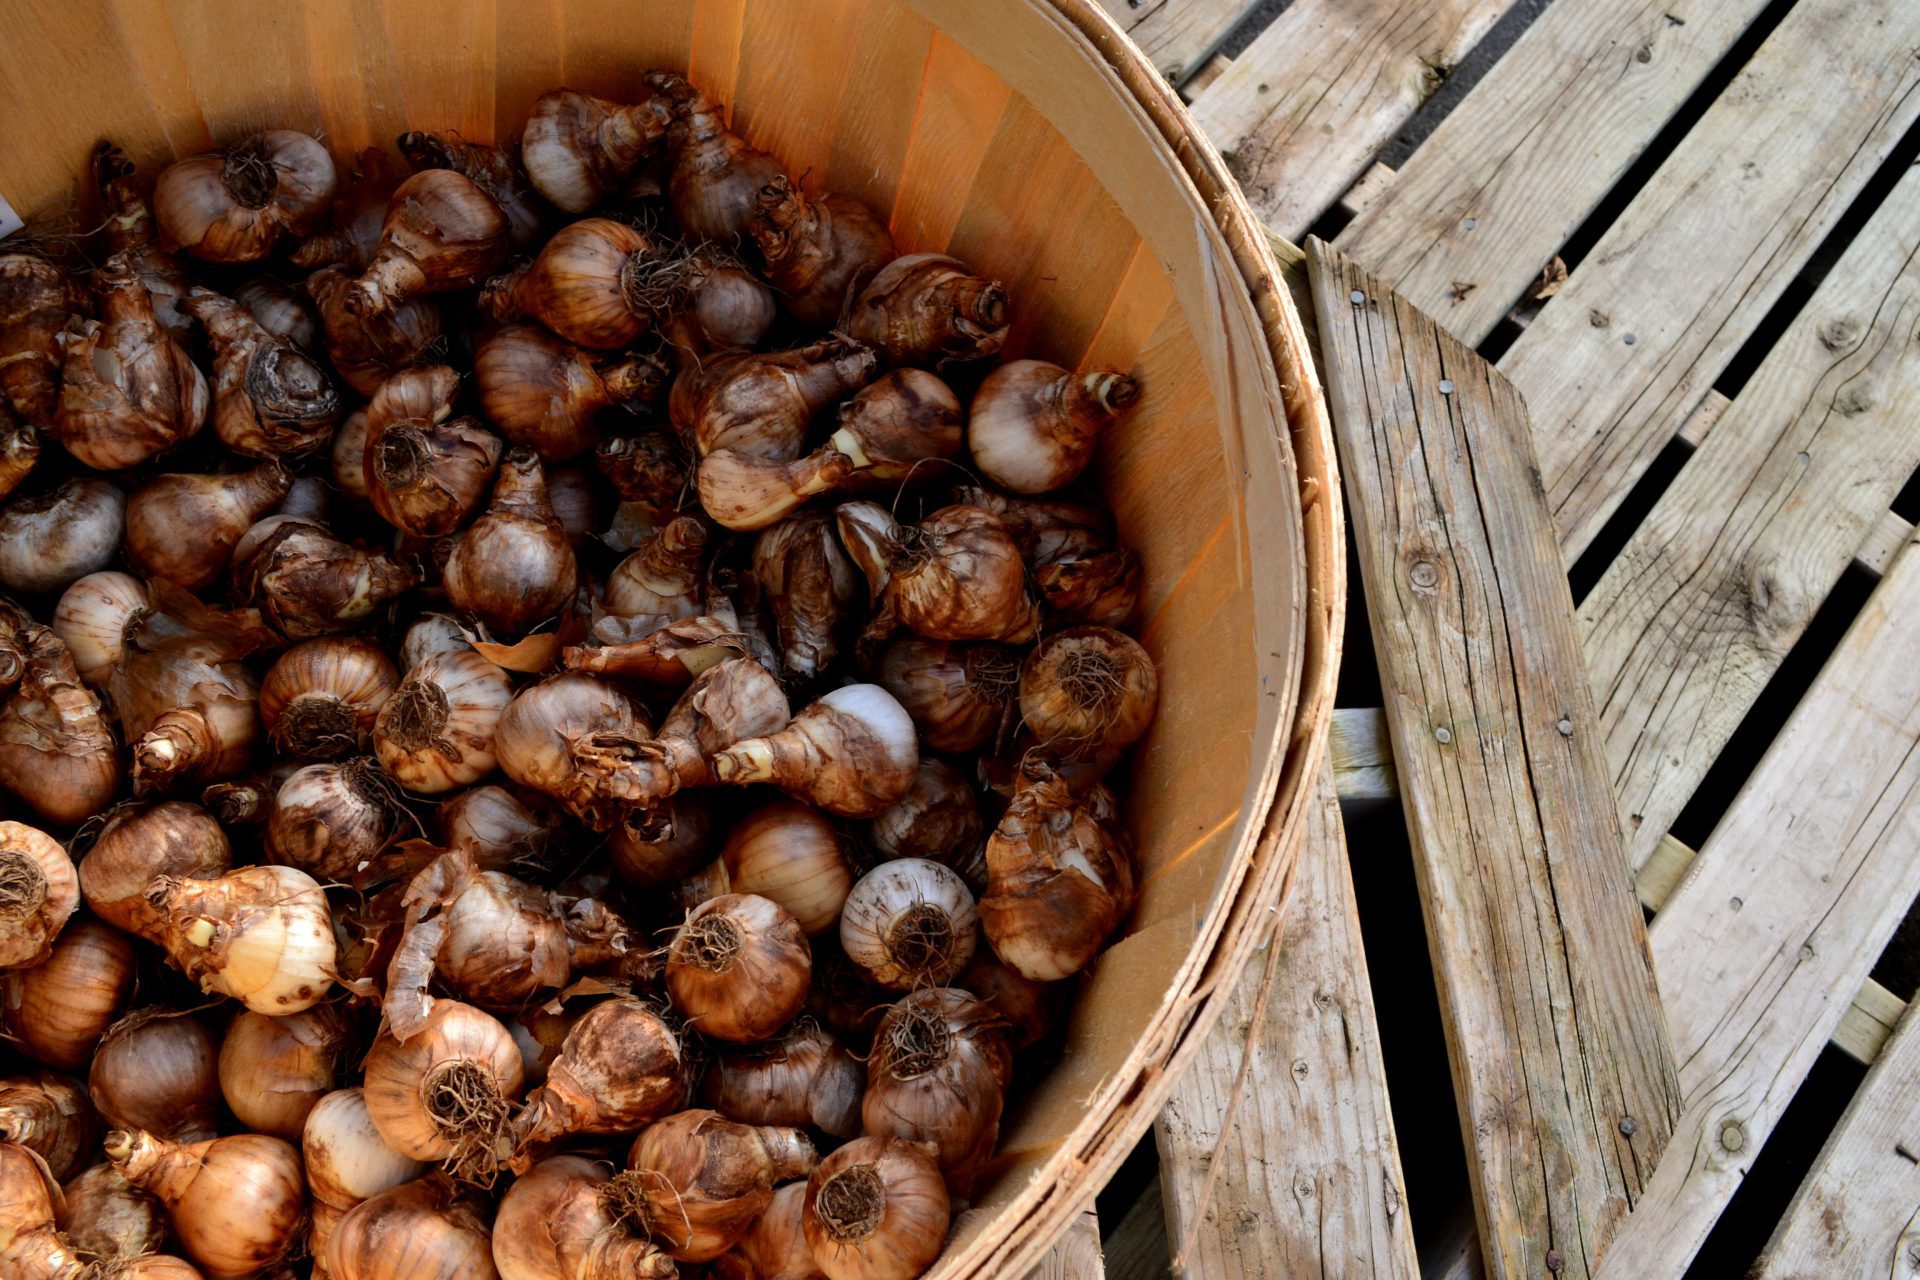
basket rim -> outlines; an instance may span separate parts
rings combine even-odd
[[[937,1276],[1024,1275],[1035,1266],[1097,1194],[1159,1113],[1210,1032],[1251,954],[1281,926],[1318,773],[1326,752],[1344,629],[1346,594],[1345,517],[1331,425],[1306,331],[1263,228],[1220,154],[1192,119],[1174,89],[1096,0],[1038,0],[1096,54],[1147,116],[1210,211],[1257,314],[1281,389],[1289,440],[1283,442],[1299,496],[1305,583],[1299,689],[1290,725],[1283,725],[1278,777],[1269,808],[1255,835],[1240,886],[1190,992],[1175,995],[1178,1029],[1140,1057],[1134,1079],[1120,1089],[1126,1104],[1083,1139],[1084,1122],[1067,1138],[1069,1175],[1030,1189],[999,1211],[1015,1220],[975,1240],[961,1259],[942,1259]],[[989,1234],[1000,1244],[989,1252],[979,1248]]]

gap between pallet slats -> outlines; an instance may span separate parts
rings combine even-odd
[[[1264,224],[1279,234],[1295,240],[1347,190],[1391,137],[1516,0],[1294,0],[1193,103],[1193,116],[1224,156]]]
[[[1920,609],[1920,558],[1910,546],[1897,560],[1649,929],[1687,1102],[1671,1148],[1685,1157],[1663,1161],[1608,1253],[1601,1274],[1623,1280],[1658,1280],[1683,1273],[1769,1135],[1920,887],[1920,646],[1910,621]]]
[[[1539,272],[1610,191],[1768,2],[1750,0],[1557,0],[1527,30],[1400,168],[1391,184],[1341,232],[1335,243],[1470,345],[1482,341]]]
[[[1521,391],[1533,417],[1536,447],[1567,563],[1577,559],[1874,173],[1920,114],[1920,7],[1909,0],[1800,0],[1499,363]]]
[[[1191,1276],[1368,1276],[1380,1280],[1414,1280],[1418,1273],[1340,813],[1331,771],[1322,771],[1279,936],[1267,944],[1282,948],[1262,1013],[1264,963],[1249,962],[1218,1022],[1156,1123],[1166,1213],[1174,1249]],[[1225,1144],[1220,1142],[1224,1112],[1247,1053],[1251,1074]],[[1197,1200],[1210,1172],[1215,1180],[1203,1215]]]
[[[1678,1079],[1650,970],[1641,911],[1632,894],[1567,590],[1531,457],[1526,413],[1513,389],[1480,358],[1319,240],[1308,245],[1326,381],[1353,522],[1442,1005],[1463,1134],[1492,1275],[1587,1277],[1657,1162],[1679,1107]]]
[[[1579,607],[1585,650],[1632,865],[1645,863],[1920,460],[1920,211],[1920,168],[1909,173],[1852,244]]]

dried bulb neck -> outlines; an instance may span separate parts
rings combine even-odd
[[[1118,415],[1138,401],[1139,386],[1136,380],[1126,375],[1110,371],[1103,371],[1085,375],[1074,383],[1073,397],[1101,416],[1110,418]]]
[[[508,453],[497,476],[490,509],[496,513],[526,516],[542,521],[555,520],[545,479],[537,455],[531,450],[517,447]]]
[[[49,887],[45,873],[36,859],[24,851],[8,849],[0,851],[0,922],[10,922],[33,916],[46,903]]]
[[[770,1161],[773,1181],[778,1182],[806,1176],[811,1173],[818,1161],[818,1154],[812,1142],[802,1129],[779,1126],[764,1126],[756,1130]]]
[[[411,489],[430,473],[434,450],[424,431],[408,420],[387,426],[374,450],[373,464],[376,477],[383,486],[397,490]]]
[[[653,399],[664,384],[668,371],[655,357],[643,356],[616,362],[600,369],[599,374],[611,400],[616,402]]]
[[[777,767],[775,753],[769,741],[763,738],[736,744],[731,748],[714,756],[712,766],[715,775],[720,781],[740,783],[770,781],[775,778]]]

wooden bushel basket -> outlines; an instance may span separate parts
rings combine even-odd
[[[145,170],[267,126],[313,130],[344,160],[409,128],[454,130],[475,141],[517,136],[530,101],[555,84],[627,100],[642,69],[676,66],[731,110],[733,125],[815,189],[847,191],[886,214],[903,251],[948,250],[1008,286],[1013,322],[1006,353],[1133,370],[1144,398],[1101,445],[1099,482],[1147,570],[1140,631],[1162,674],[1159,717],[1132,763],[1128,804],[1144,887],[1128,933],[1097,961],[1074,1009],[1063,1058],[1008,1114],[997,1176],[958,1225],[934,1276],[1023,1275],[1097,1190],[1151,1122],[1252,948],[1267,934],[1298,844],[1303,804],[1326,741],[1343,606],[1343,535],[1331,438],[1303,331],[1259,228],[1220,160],[1164,82],[1091,0],[286,0],[273,4],[65,0],[11,5],[0,56],[0,194],[25,214],[68,200],[86,217],[85,160],[99,137],[117,140]]]

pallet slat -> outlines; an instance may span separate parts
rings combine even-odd
[[[1650,970],[1641,911],[1631,891],[1565,582],[1529,450],[1527,413],[1510,385],[1474,354],[1320,240],[1307,246],[1326,377],[1412,842],[1490,1275],[1587,1277],[1661,1155],[1679,1106],[1678,1081]]]
[[[1105,1274],[1098,1216],[1094,1208],[1089,1207],[1075,1221],[1038,1266],[1028,1273],[1026,1280],[1104,1280]]]
[[[1336,245],[1365,264],[1398,292],[1471,344],[1483,341],[1548,260],[1563,246],[1766,4],[1761,0],[1560,0],[1548,7],[1401,167],[1392,184],[1337,237]]]
[[[1584,644],[1632,866],[1645,862],[1920,461],[1920,347],[1911,338],[1920,317],[1920,170],[1911,170],[1852,244],[1579,608]]]
[[[1194,119],[1222,152],[1261,220],[1277,234],[1295,240],[1354,183],[1382,147],[1515,0],[1294,0],[1192,104]]]
[[[1533,416],[1540,465],[1568,563],[1579,556],[1753,331],[1920,114],[1920,7],[1907,0],[1800,0],[1500,361],[1500,368],[1521,390]]]
[[[1181,87],[1209,61],[1234,28],[1258,6],[1261,0],[1100,0],[1107,12],[1173,84]]]
[[[1257,1041],[1250,1048],[1246,1038],[1260,998],[1265,964],[1250,961],[1211,1035],[1171,1096],[1156,1126],[1169,1230],[1186,1272],[1196,1277],[1369,1275],[1377,1280],[1414,1280],[1418,1273],[1339,807],[1331,771],[1323,769],[1278,938],[1267,945],[1282,947]],[[1220,1124],[1247,1051],[1255,1055],[1230,1138],[1220,1146]],[[1218,1146],[1220,1162],[1204,1216],[1196,1203]]]
[[[1914,1276],[1920,1268],[1920,1152],[1920,1014],[1909,1014],[1852,1100],[1748,1277],[1752,1280],[1818,1280],[1846,1276]]]
[[[1910,623],[1920,605],[1920,558],[1909,545],[1894,564],[1649,931],[1687,1101],[1671,1150],[1685,1155],[1663,1162],[1605,1258],[1603,1276],[1649,1280],[1683,1273],[1836,1026],[1920,887],[1920,653]]]

